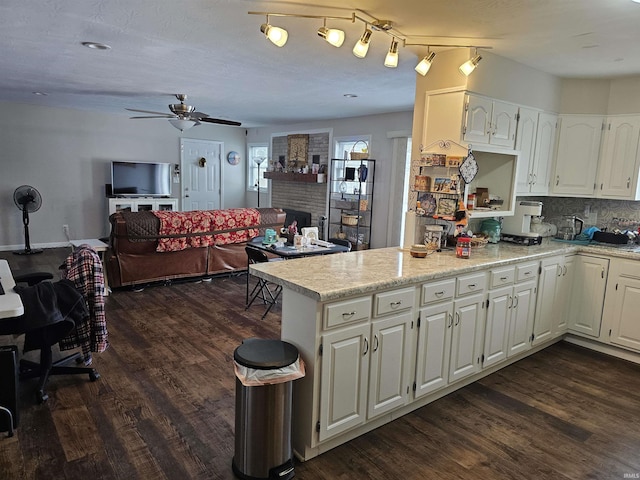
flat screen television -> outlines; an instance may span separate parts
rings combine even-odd
[[[113,161],[111,165],[112,194],[126,196],[171,196],[171,172],[172,164],[168,163],[135,162]]]

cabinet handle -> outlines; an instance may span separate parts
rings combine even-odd
[[[508,280],[508,277],[504,276],[506,277],[500,277],[500,279],[503,283],[504,282]]]
[[[524,274],[525,276],[530,275],[533,273],[530,271],[525,271]]]
[[[443,291],[438,291],[440,292],[435,292],[435,296],[440,297],[443,295],[444,295],[445,292]]]
[[[402,301],[397,301],[395,302],[390,302],[390,307],[393,308],[400,306],[402,303]]]
[[[519,302],[519,298],[518,296],[514,296],[513,298],[515,302],[514,303],[513,307],[515,310],[518,306]]]
[[[558,265],[557,266],[557,277],[562,276],[562,266]]]
[[[603,266],[601,273],[601,278],[605,279],[604,278],[604,276],[605,270]]]
[[[459,316],[459,312],[456,312],[455,316],[456,318],[455,322],[455,326],[458,326],[459,324],[459,320],[460,320]]]
[[[533,182],[533,174],[531,173],[528,174],[529,179],[528,184],[530,184],[530,186]]]
[[[513,306],[513,296],[509,296],[509,303],[508,308],[512,308]]]
[[[537,182],[537,174],[534,173],[533,176],[533,184],[535,185]]]
[[[365,336],[364,341],[364,347],[363,356],[364,356],[368,353],[369,345],[368,340]]]
[[[376,352],[378,348],[379,344],[378,338],[377,334],[375,335],[374,336],[374,343],[373,352]]]
[[[453,317],[451,313],[448,313],[448,317],[449,321],[447,327],[447,328],[451,328],[453,323]]]
[[[476,286],[476,284],[469,284],[468,287],[470,289],[474,289]]]
[[[557,176],[556,181],[556,186],[560,185],[559,184],[559,176]]]
[[[356,311],[353,311],[349,312],[342,313],[342,318],[354,316],[357,312]]]
[[[561,275],[565,276],[567,273],[567,267],[565,266],[561,267],[563,268],[563,274]]]
[[[630,187],[631,178],[629,177],[627,181],[627,189],[631,188]]]

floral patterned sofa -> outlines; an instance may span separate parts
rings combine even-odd
[[[247,269],[247,257],[244,249],[247,241],[256,236],[263,235],[266,228],[272,228],[278,231],[284,226],[286,215],[283,210],[274,208],[240,208],[234,209],[180,212],[174,211],[134,212],[118,212],[110,216],[111,231],[109,240],[110,246],[105,256],[105,264],[110,287],[132,286],[183,278],[209,276]]]

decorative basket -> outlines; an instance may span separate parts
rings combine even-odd
[[[343,225],[352,226],[356,226],[358,223],[360,216],[356,215],[352,215],[342,214],[342,223]]]
[[[480,237],[472,237],[471,240],[471,247],[476,249],[480,248],[484,248],[489,242],[488,238]]]
[[[365,141],[361,140],[359,140],[353,145],[352,150],[350,153],[350,159],[353,160],[357,160],[368,159],[369,154],[368,151],[368,145]],[[354,151],[355,147],[359,143],[364,143],[366,151],[367,152],[356,152]]]

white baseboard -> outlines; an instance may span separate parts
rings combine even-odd
[[[67,247],[71,248],[71,244],[67,241],[62,242],[56,242],[33,244],[31,246],[32,249],[43,249],[52,248]],[[24,250],[25,246],[24,244],[19,244],[15,245],[0,245],[0,251],[19,251]]]

